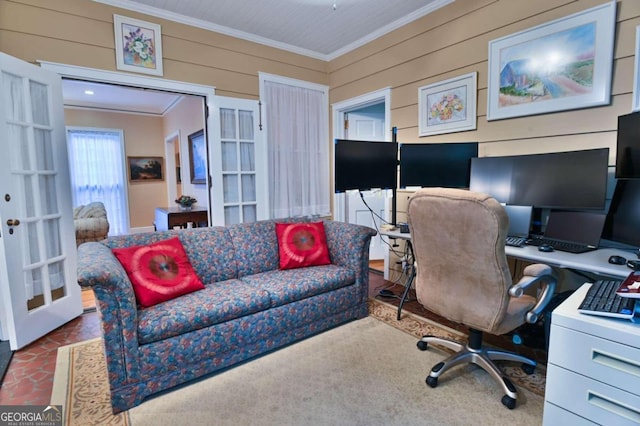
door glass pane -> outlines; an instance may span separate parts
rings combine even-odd
[[[240,143],[241,168],[242,171],[255,171],[255,143]]]
[[[44,225],[45,239],[47,247],[47,258],[49,259],[60,256],[62,254],[62,250],[60,238],[59,225],[59,219],[52,219],[48,220],[44,220],[43,225]]]
[[[237,152],[236,148],[237,144],[234,142],[222,142],[222,171],[237,171]]]
[[[51,289],[54,290],[59,289],[63,289],[65,281],[64,274],[64,265],[63,261],[56,261],[58,262],[50,263],[48,269]]]
[[[253,115],[252,111],[238,110],[239,118],[239,138],[245,140],[254,140],[253,131],[254,127],[253,126]]]
[[[224,175],[223,178],[223,199],[224,203],[235,203],[239,202],[239,201],[238,175]]]
[[[256,205],[247,205],[243,206],[243,223],[247,223],[256,222],[257,218],[257,212]]]
[[[40,188],[41,200],[43,214],[53,214],[58,213],[57,197],[56,194],[55,181],[56,175],[39,175]]]
[[[23,170],[30,170],[29,164],[30,166],[26,127],[10,124],[7,126],[8,130],[8,143],[14,147],[19,147],[19,149],[8,150],[11,154],[11,163],[13,167]]]
[[[42,305],[42,302],[36,303],[32,301],[36,293],[41,294],[42,284],[42,268],[29,269],[25,271],[25,284],[26,294],[28,302],[28,306],[30,309]]]
[[[33,121],[34,123],[42,125],[49,125],[48,87],[47,86],[34,81],[30,81],[31,99],[31,105]]]
[[[242,202],[251,202],[256,201],[256,194],[255,175],[251,174],[247,175],[242,175]]]
[[[39,247],[38,240],[38,231],[36,222],[31,222],[27,224],[27,237],[28,241],[27,245],[29,252],[29,264],[33,264],[40,261]]]
[[[6,119],[9,120],[21,121],[22,122],[26,121],[24,94],[22,86],[22,79],[17,76],[3,72],[2,77],[3,93],[2,97],[4,101]]]
[[[240,217],[239,215],[240,211],[238,206],[228,206],[224,208],[225,216],[225,223],[226,225],[230,225],[240,223]]]
[[[26,213],[26,217],[32,217],[36,216],[35,205],[34,192],[33,187],[34,177],[30,175],[26,175],[23,177],[24,189],[23,187]]]
[[[221,139],[236,139],[236,126],[235,109],[230,109],[220,108],[221,134]]]
[[[39,129],[35,129],[34,136],[37,164],[38,170],[52,171],[54,169],[52,144],[51,139],[51,132],[46,130]]]

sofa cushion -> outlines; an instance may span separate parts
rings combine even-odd
[[[179,239],[176,237],[146,245],[112,249],[113,253],[123,266],[132,284],[137,301],[142,307],[149,307],[197,290],[202,290],[204,286],[193,269]]]
[[[255,313],[271,307],[271,300],[267,291],[255,288],[241,281],[233,279],[212,284],[207,284],[203,290],[180,297],[167,302],[138,311],[138,340],[140,344],[144,344],[172,337]]]
[[[279,265],[280,269],[290,269],[311,266],[327,265],[331,263],[326,238],[324,226],[322,222],[311,222],[307,223],[276,223],[276,233],[278,241],[279,253]]]
[[[229,233],[235,250],[235,257],[238,269],[238,278],[272,270],[277,270],[279,267],[279,259],[277,235],[275,230],[276,226],[276,220],[267,220],[251,223],[236,224],[227,227]],[[279,219],[277,223],[293,223],[308,222],[309,220],[305,218],[289,218],[287,219]]]
[[[276,270],[243,277],[241,280],[256,290],[266,290],[270,296],[272,306],[278,306],[300,300],[353,284],[355,280],[355,272],[348,268],[332,265],[326,265],[286,270]]]
[[[203,283],[211,283],[236,278],[238,273],[234,246],[227,230],[223,227],[201,227],[197,228],[132,234],[111,237],[104,243],[111,248],[119,248],[137,245],[145,245],[177,236],[181,241],[193,268]]]

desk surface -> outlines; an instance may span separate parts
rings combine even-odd
[[[557,250],[552,252],[540,252],[536,246],[513,247],[511,246],[506,246],[505,251],[508,256],[531,262],[543,263],[555,267],[570,269],[598,274],[608,276],[615,278],[626,278],[632,270],[625,265],[617,265],[608,263],[609,256],[616,255],[629,259],[636,259],[636,255],[631,252],[618,249],[600,249],[589,252],[577,254],[570,253]],[[401,233],[397,230],[391,231],[386,231],[382,230],[380,234],[390,238],[394,238],[407,240],[411,239],[411,233]]]
[[[599,274],[617,278],[626,278],[632,270],[625,265],[617,265],[608,263],[609,256],[618,255],[630,259],[634,259],[637,257],[632,252],[616,249],[600,249],[584,253],[576,254],[561,251],[557,250],[552,252],[540,252],[536,246],[515,247],[507,246],[505,252],[509,256],[532,262],[544,263],[555,267],[571,269]]]
[[[401,233],[397,228],[394,230],[380,230],[380,234],[387,237],[408,240],[412,239],[411,238],[411,234],[409,233]]]

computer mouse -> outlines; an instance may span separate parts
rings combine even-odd
[[[550,252],[554,251],[554,249],[551,245],[543,244],[538,247],[538,250],[542,252]]]
[[[613,255],[609,257],[608,262],[611,264],[621,265],[625,265],[627,263],[627,259],[621,256],[615,255]]]

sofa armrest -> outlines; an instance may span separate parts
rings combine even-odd
[[[350,268],[356,272],[356,282],[359,283],[361,290],[361,301],[366,302],[368,296],[369,274],[369,249],[371,238],[377,234],[375,230],[365,226],[343,222],[335,221],[326,221],[324,223],[327,242],[332,263],[338,265]]]
[[[94,238],[105,239],[109,231],[109,221],[105,218],[82,218],[80,219],[74,219],[74,225],[76,237],[80,239]]]
[[[123,267],[108,247],[101,243],[95,242],[88,242],[78,246],[78,282],[81,287],[91,288],[94,293],[100,318],[105,347],[109,376],[115,375],[119,383],[126,384],[128,377],[137,377],[139,368],[138,360],[137,313],[137,305],[132,285]]]

